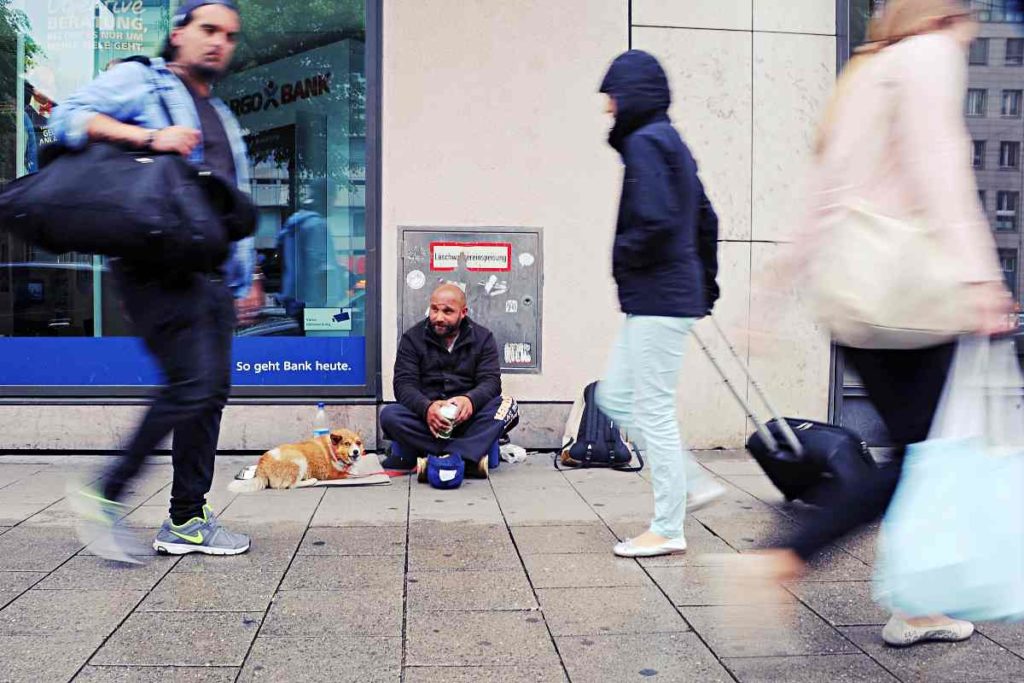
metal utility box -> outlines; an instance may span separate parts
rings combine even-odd
[[[466,292],[470,317],[489,328],[496,338],[502,371],[509,373],[541,373],[543,264],[541,228],[508,228],[400,227],[399,335],[427,316],[430,295],[435,287],[446,282],[456,283]]]

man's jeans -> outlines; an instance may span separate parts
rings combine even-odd
[[[151,452],[169,433],[173,432],[172,452],[173,474],[170,510],[171,520],[180,521],[203,515],[202,509],[211,486],[222,412],[229,396],[231,384],[231,348],[236,321],[233,296],[225,284],[217,277],[189,273],[173,283],[138,274],[118,263],[115,271],[125,307],[136,333],[142,338],[164,374],[166,383],[144,417],[127,449],[104,476],[102,487],[105,498],[117,500],[129,481],[137,475]]]
[[[597,404],[611,419],[619,424],[646,455],[651,470],[655,504],[654,518],[650,527],[651,532],[666,538],[682,537],[688,478],[691,488],[707,476],[682,445],[677,417],[676,398],[677,384],[688,333],[696,319],[629,315],[614,345],[605,379],[598,384]]]
[[[456,427],[451,438],[446,440],[433,436],[423,416],[416,414],[401,404],[388,405],[382,409],[380,419],[382,430],[387,438],[398,443],[408,457],[423,457],[429,454],[458,453],[464,460],[478,462],[486,456],[493,443],[514,426],[518,419],[518,407],[510,400],[500,395],[474,412],[470,419]]]

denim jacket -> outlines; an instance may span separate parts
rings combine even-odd
[[[183,83],[160,58],[153,58],[149,67],[137,62],[127,62],[116,65],[76,92],[54,110],[50,124],[57,141],[72,149],[78,149],[87,145],[87,123],[97,114],[104,114],[121,122],[158,130],[174,124],[200,130],[200,121],[192,97]],[[249,237],[234,244],[225,266],[226,281],[236,298],[243,298],[249,292],[255,259],[254,239]],[[209,99],[222,122],[233,153],[238,186],[244,192],[250,192],[249,166],[245,144],[239,124],[227,106],[216,97]],[[201,142],[190,155],[190,161],[198,165],[203,162],[203,147]]]

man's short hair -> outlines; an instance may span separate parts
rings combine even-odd
[[[173,29],[185,27],[192,22],[194,11],[201,7],[211,5],[220,5],[236,11],[240,12],[235,0],[184,0],[172,17],[171,25]],[[172,62],[176,57],[177,51],[171,42],[169,34],[165,39],[159,55],[163,59],[168,62]]]
[[[201,7],[209,5],[219,5],[224,6],[236,12],[240,12],[235,0],[183,0],[172,19],[172,27],[179,28],[187,25],[191,22],[193,13]]]

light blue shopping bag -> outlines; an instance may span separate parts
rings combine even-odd
[[[973,620],[1024,619],[1024,418],[1020,372],[1012,346],[973,339],[961,342],[929,440],[909,447],[899,487],[882,523],[875,577],[875,597],[883,606],[909,616],[944,615]]]

